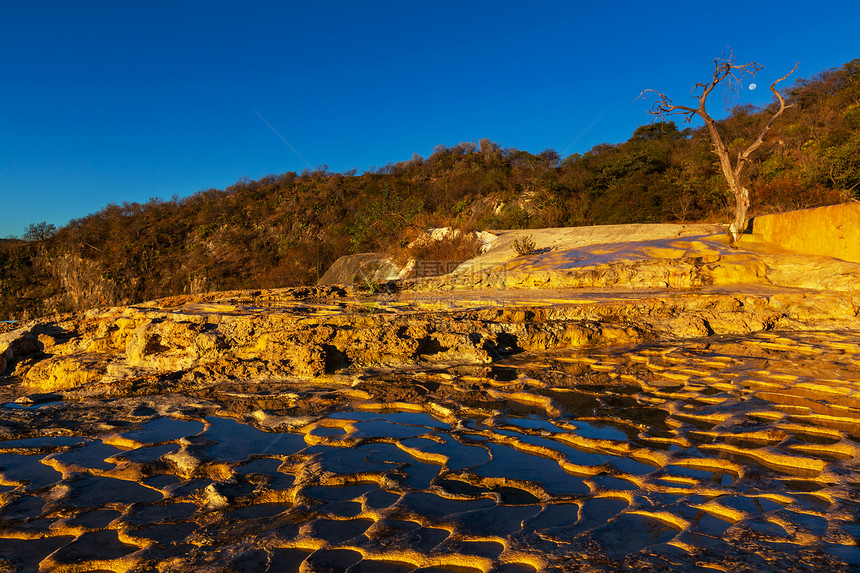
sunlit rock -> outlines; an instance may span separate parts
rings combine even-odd
[[[753,240],[736,248],[699,225],[628,228],[637,243],[619,240],[621,229],[535,234],[538,254],[518,258],[505,231],[482,256],[490,267],[400,284],[398,293],[327,287],[189,295],[29,323],[0,335],[4,369],[0,391],[0,566],[10,570],[159,570],[420,571],[521,572],[591,570],[848,570],[860,564],[856,520],[860,443],[860,297],[856,263],[776,251]]]

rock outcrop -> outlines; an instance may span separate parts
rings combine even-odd
[[[419,280],[409,285],[419,290],[436,289],[514,288],[610,288],[614,289],[732,287],[739,285],[756,285],[833,291],[856,292],[860,290],[860,264],[823,256],[798,255],[768,244],[749,239],[740,247],[730,247],[726,236],[716,235],[594,245],[573,249],[550,250],[529,256],[511,257],[497,264],[464,263],[451,275]]]
[[[860,293],[816,292],[802,290],[749,288],[730,293],[719,290],[611,293],[582,290],[504,290],[476,292],[476,298],[412,292],[387,295],[353,295],[338,288],[237,292],[172,298],[132,307],[104,309],[64,319],[35,321],[0,336],[0,352],[5,363],[4,371],[29,392],[58,392],[87,387],[99,392],[122,393],[140,384],[203,385],[238,379],[308,379],[366,371],[458,362],[488,363],[517,352],[607,345],[661,338],[688,338],[719,334],[744,334],[766,330],[860,329]]]
[[[860,263],[860,202],[850,203],[776,214],[755,217],[751,222],[753,238],[770,243],[779,245],[794,252],[805,254],[832,257],[849,261]]]
[[[346,255],[337,259],[318,281],[318,285],[328,285],[377,284],[399,279],[402,271],[383,254],[379,253],[363,253],[352,255]]]
[[[135,306],[90,311],[82,315],[35,321],[0,336],[1,370],[32,392],[58,392],[94,386],[120,393],[138,384],[210,384],[232,379],[309,379],[373,369],[460,362],[486,363],[520,351],[598,346],[661,338],[688,338],[716,334],[744,334],[766,330],[857,328],[860,305],[860,264],[828,258],[730,247],[725,236],[688,236],[626,243],[610,243],[544,252],[470,272],[467,264],[448,276],[402,282],[387,292],[371,293],[336,286],[218,293],[173,297]],[[648,233],[668,233],[661,227]]]
[[[575,247],[559,243],[531,257],[501,257],[482,272],[391,284],[382,292],[335,286],[190,295],[27,322],[0,334],[0,570],[234,571],[238,570],[531,572],[649,570],[839,571],[860,564],[855,537],[860,426],[860,296],[857,264],[824,257],[802,257],[761,245],[734,250],[717,238],[689,236]]]

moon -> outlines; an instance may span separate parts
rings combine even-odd
[[[752,83],[750,84],[749,85],[749,90],[755,90],[757,86],[757,84],[756,83]]]

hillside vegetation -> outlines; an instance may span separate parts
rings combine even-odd
[[[685,221],[727,222],[731,197],[721,176],[706,132],[665,123],[639,126],[626,143],[598,145],[586,153],[562,157],[551,148],[537,154],[501,147],[490,140],[438,146],[427,159],[418,156],[363,173],[332,173],[324,166],[298,174],[293,172],[240,181],[224,190],[208,189],[188,197],[135,203],[111,204],[54,232],[51,228],[25,242],[5,241],[0,247],[0,319],[9,320],[106,305],[127,304],[175,294],[243,288],[263,288],[313,284],[334,260],[347,253],[399,250],[428,226],[451,226],[470,230]],[[749,175],[753,215],[837,203],[860,198],[860,58],[843,66],[797,82],[784,91],[789,107],[752,160]],[[759,132],[768,111],[738,105],[718,126],[733,151],[745,147]]]

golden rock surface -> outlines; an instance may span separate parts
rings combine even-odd
[[[755,217],[752,221],[752,234],[759,240],[778,245],[795,252],[836,258],[860,263],[860,202],[850,203]]]
[[[857,519],[860,506],[860,295],[857,263],[791,254],[759,242],[733,249],[718,235],[694,235],[629,243],[612,242],[499,259],[483,267],[397,285],[373,294],[335,286],[193,295],[28,322],[0,335],[0,571],[332,571],[524,573],[578,571],[844,571],[860,566]]]

